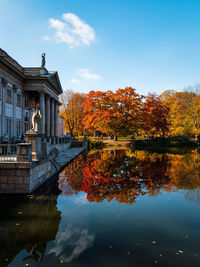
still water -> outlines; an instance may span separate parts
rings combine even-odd
[[[25,266],[44,266],[52,267],[61,266],[78,267],[111,266],[115,267],[150,266],[182,266],[200,266],[200,154],[196,151],[181,154],[165,153],[151,153],[143,151],[132,151],[128,149],[115,150],[91,151],[85,158],[81,155],[65,168],[63,172],[48,183],[39,191],[32,195],[24,197],[0,197],[0,266],[18,267]]]

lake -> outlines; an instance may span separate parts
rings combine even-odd
[[[57,176],[47,183],[38,191],[31,195],[25,196],[0,196],[0,203],[0,266],[19,267],[23,266],[30,267],[39,266],[98,267],[107,266],[122,267],[171,266],[192,267],[199,266],[200,260],[200,154],[196,151],[177,153],[157,153],[141,151],[133,151],[129,149],[104,149],[100,151],[91,151],[87,155],[80,155]]]

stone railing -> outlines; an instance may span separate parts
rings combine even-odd
[[[15,144],[0,144],[0,162],[15,162],[16,160],[17,149],[17,145]]]
[[[53,145],[62,144],[66,144],[70,142],[71,140],[70,136],[65,136],[67,137],[45,137],[43,138],[43,142],[45,142],[49,143]]]
[[[39,137],[39,139],[34,136],[29,136],[27,139],[27,143],[9,144],[0,144],[0,162],[30,162],[41,159],[48,158],[49,154],[53,147],[55,147],[60,151],[64,151],[69,148],[71,144],[71,140],[70,136],[60,137],[52,137],[48,138],[44,137]]]

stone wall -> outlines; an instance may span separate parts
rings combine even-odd
[[[55,168],[55,166],[48,160],[49,161],[45,161],[41,162],[34,167],[30,169],[30,192],[31,192],[37,188],[45,182],[60,170],[60,169]]]
[[[30,193],[30,172],[32,164],[33,163],[0,163],[0,193]]]
[[[33,160],[32,155],[32,150],[33,144],[25,143],[21,143],[17,145],[17,162],[0,162],[0,193],[13,194],[27,194],[32,192],[56,174],[60,172],[68,163],[85,150],[85,146],[70,148],[71,142],[66,143],[62,143],[56,142],[52,145],[51,142],[41,143],[46,147],[41,149],[45,151],[44,155],[38,160]]]

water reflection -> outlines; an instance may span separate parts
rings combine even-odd
[[[186,198],[199,203],[200,197],[197,189],[200,187],[200,155],[195,151],[184,155],[174,154],[161,154],[142,151],[120,150],[106,150],[88,153],[86,165],[84,162],[81,155],[71,164],[64,170],[60,176],[59,183],[59,187],[63,195],[69,195],[76,194],[81,191],[87,193],[87,198],[89,202],[101,202],[105,200],[110,201],[114,199],[121,203],[133,204],[140,195],[158,196],[163,190],[167,192],[175,191],[179,189],[190,190],[190,192],[184,192]]]
[[[90,151],[86,159],[81,155],[64,169],[60,175],[47,183],[38,191],[27,197],[0,197],[0,249],[0,266],[18,267],[27,264],[32,267],[41,266],[55,267],[60,265],[72,267],[83,266],[154,266],[156,261],[161,266],[198,266],[200,258],[198,251],[200,231],[199,227],[200,219],[199,206],[184,200],[200,203],[200,156],[195,150],[185,155],[149,153],[143,151],[119,150]],[[124,203],[135,205],[124,205]],[[179,251],[184,251],[180,255]]]
[[[43,258],[46,248],[48,242],[55,239],[61,218],[61,212],[57,208],[57,200],[58,196],[54,194],[39,196],[35,195],[23,196],[1,196],[0,201],[0,266],[7,266],[21,250],[25,249],[26,253],[22,260],[25,263],[31,259],[37,262],[41,262]],[[52,183],[53,192],[55,193],[56,181]]]
[[[94,239],[94,234],[90,234],[87,228],[82,229],[79,227],[69,224],[64,231],[59,231],[57,237],[56,236],[55,246],[48,251],[48,254],[55,254],[55,256],[60,258],[61,260],[62,261],[66,263],[71,261],[75,258],[78,258],[80,254],[88,248],[92,247]]]

